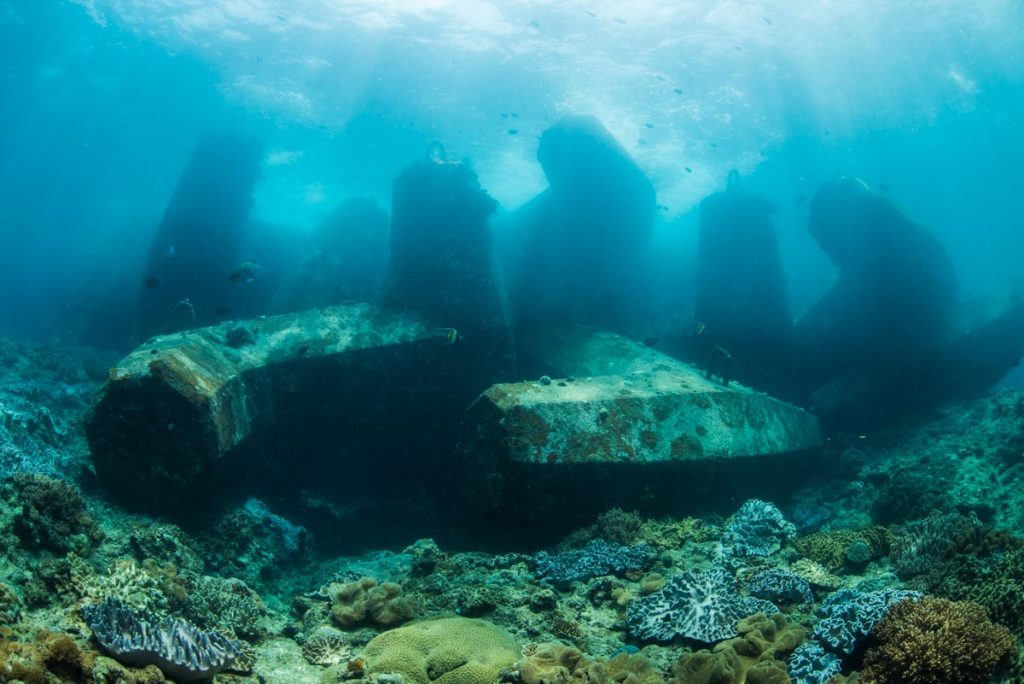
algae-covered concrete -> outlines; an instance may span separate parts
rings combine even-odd
[[[802,452],[822,446],[823,435],[815,415],[733,382],[726,386],[689,365],[666,356],[649,347],[607,332],[566,327],[523,342],[526,358],[547,360],[548,375],[533,381],[492,385],[468,410],[461,454],[469,485],[468,497],[483,508],[503,508],[515,500],[529,499],[528,508],[552,510],[552,501],[575,489],[588,492],[583,499],[573,496],[572,507],[587,506],[587,498],[610,506],[608,497],[617,495],[629,505],[666,476],[680,476],[679,465],[689,462],[710,462]],[[633,497],[626,491],[629,480],[641,489]]]
[[[498,417],[505,433],[500,447],[511,460],[532,464],[575,463],[645,463],[758,456],[798,451],[821,446],[822,436],[814,415],[743,387],[719,385],[692,367],[676,363],[644,373],[614,375],[494,385],[484,393],[470,415]]]
[[[312,391],[318,385],[343,387],[376,370],[396,367],[395,357],[420,359],[427,368],[437,357],[431,353],[450,344],[450,330],[430,328],[414,316],[376,309],[366,304],[332,307],[215,326],[151,338],[112,368],[85,425],[96,471],[107,489],[123,500],[146,510],[167,510],[189,495],[222,457],[256,431],[276,424],[301,425],[303,415],[319,409],[307,404],[324,393]]]

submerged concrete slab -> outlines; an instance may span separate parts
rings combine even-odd
[[[750,457],[792,452],[821,446],[823,437],[817,420],[811,413],[737,385],[725,387],[708,379],[696,369],[681,363],[665,363],[659,368],[640,373],[588,377],[496,385],[487,390],[470,410],[470,420],[483,424],[496,421],[501,426],[500,435],[490,446],[512,461],[535,464],[646,463]]]
[[[625,493],[625,482],[632,478],[642,490],[661,478],[667,465],[674,475],[680,471],[671,464],[746,459],[806,451],[822,446],[823,436],[817,418],[806,411],[735,383],[725,386],[692,367],[641,344],[606,332],[567,329],[548,333],[523,345],[531,356],[548,359],[559,376],[526,382],[493,385],[468,409],[461,458],[473,488],[468,497],[483,508],[519,507],[515,500],[528,500],[530,509],[554,510],[550,504],[572,489],[588,492],[583,498],[573,497],[573,508],[598,500],[597,511],[608,509],[613,494],[631,506],[638,499]]]
[[[87,420],[86,431],[96,470],[106,488],[125,502],[143,510],[166,511],[186,502],[218,461],[256,431],[284,424],[291,429],[316,420],[324,396],[341,395],[370,375],[364,386],[371,387],[391,369],[417,364],[427,369],[437,365],[438,351],[449,346],[449,329],[432,329],[414,316],[375,309],[367,304],[324,308],[193,330],[152,338],[112,368]],[[367,396],[371,389],[353,390]]]

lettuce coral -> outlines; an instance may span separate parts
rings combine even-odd
[[[627,622],[632,633],[639,638],[667,641],[678,635],[710,643],[736,636],[737,623],[743,618],[756,613],[773,614],[779,610],[768,601],[739,595],[735,579],[723,568],[718,566],[708,570],[684,572],[669,578],[661,590],[631,603],[627,610]]]

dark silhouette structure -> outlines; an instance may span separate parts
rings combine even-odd
[[[140,294],[140,324],[143,337],[214,323],[222,317],[217,314],[236,298],[229,275],[241,262],[252,257],[241,252],[246,239],[253,187],[259,175],[262,145],[252,138],[224,132],[211,132],[199,141],[167,207],[150,247]],[[231,307],[238,316],[254,315],[237,304]]]
[[[903,411],[915,399],[906,392],[923,373],[937,369],[949,339],[956,288],[955,275],[946,250],[935,237],[906,217],[886,198],[870,190],[862,181],[852,177],[841,177],[823,184],[810,202],[809,231],[839,270],[837,281],[824,297],[798,322],[795,330],[796,372],[794,376],[802,395],[810,398],[811,406],[826,416],[857,413],[867,422],[885,419],[897,399]]]
[[[286,280],[274,298],[272,307],[275,312],[288,312],[349,302],[373,302],[380,297],[387,271],[389,247],[389,215],[373,198],[359,197],[344,201],[319,228],[313,236],[309,253],[293,276]]]
[[[494,258],[488,220],[498,204],[481,186],[475,173],[467,163],[446,161],[436,145],[424,158],[406,169],[395,180],[393,186],[389,275],[385,299],[387,306],[416,311],[438,325],[457,329],[463,336],[476,337],[480,334],[507,336],[507,326],[494,268]]]
[[[645,268],[656,205],[654,188],[649,180],[609,132],[594,117],[580,116],[559,120],[542,134],[537,154],[550,186],[520,210],[518,218],[522,233],[522,250],[512,289],[518,329],[539,328],[550,322],[573,322],[621,331],[633,329],[644,298]]]
[[[763,390],[775,390],[785,381],[790,367],[792,325],[783,271],[771,217],[776,209],[774,204],[741,188],[738,174],[734,170],[730,174],[726,190],[709,196],[701,202],[694,319],[701,325],[702,334],[692,337],[695,361],[703,365],[715,349],[725,349],[731,356],[735,379]]]

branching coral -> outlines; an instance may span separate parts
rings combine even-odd
[[[13,521],[13,531],[27,548],[39,548],[59,552],[65,552],[73,548],[86,549],[92,543],[101,539],[103,535],[88,511],[77,489],[67,482],[36,474],[18,473],[11,480],[16,492],[16,503],[19,508]]]
[[[972,535],[982,525],[976,518],[964,516],[958,513],[933,515],[923,520],[906,526],[897,537],[892,546],[890,557],[897,574],[904,579],[927,572],[935,565],[951,558],[956,552],[956,539]]]
[[[880,643],[867,651],[861,681],[867,684],[982,684],[988,681],[1000,663],[1007,661],[1017,650],[1016,640],[1005,627],[990,622],[981,607],[971,602],[954,602],[939,598],[903,601],[894,605],[874,629],[873,635]]]

